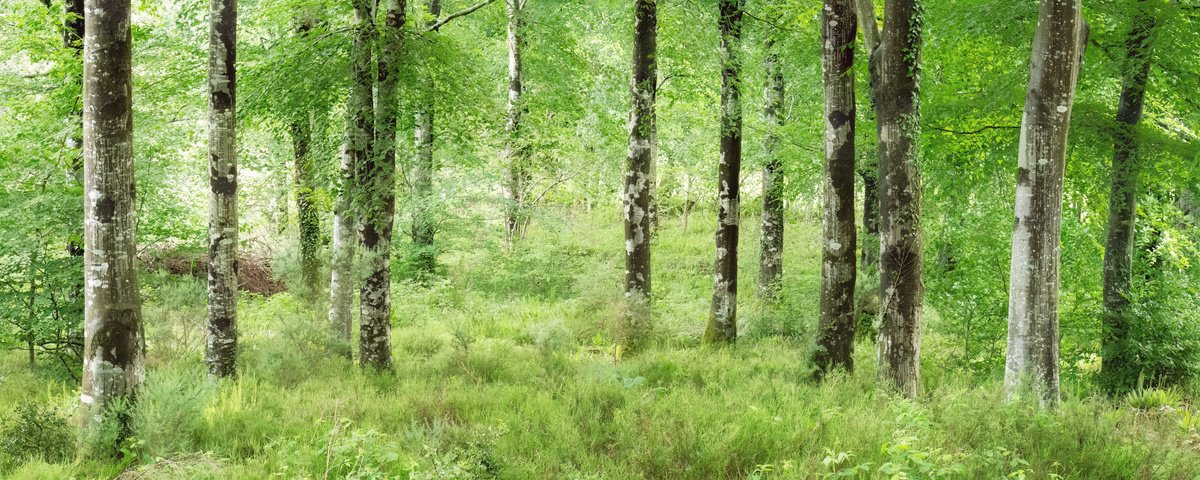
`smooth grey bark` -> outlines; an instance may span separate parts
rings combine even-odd
[[[655,104],[657,85],[657,0],[634,0],[635,16],[631,84],[631,108],[628,126],[629,137],[623,193],[623,210],[625,241],[625,280],[626,320],[630,329],[626,343],[636,344],[640,336],[648,327],[650,316],[651,290],[651,245],[652,225],[650,212],[654,179],[652,175],[656,120]]]
[[[863,183],[863,206],[862,221],[863,227],[862,250],[862,265],[872,271],[877,267],[879,256],[879,223],[880,219],[878,182],[879,174],[877,154],[869,143],[855,145],[859,150],[863,150],[863,160],[858,167],[858,173]],[[868,95],[871,106],[867,111],[869,119],[874,117],[878,84],[878,76],[872,58],[880,42],[880,34],[873,0],[854,0],[856,17],[863,37],[863,42],[868,61],[869,83]]]
[[[507,171],[506,189],[507,201],[505,216],[506,237],[511,244],[523,238],[528,222],[527,188],[530,180],[525,150],[520,137],[521,118],[524,108],[522,98],[523,90],[522,39],[523,27],[522,12],[527,0],[506,0],[508,24],[506,41],[508,52],[508,83],[507,120],[505,129],[506,141],[503,155]]]
[[[114,414],[118,432],[115,444],[104,446],[103,455],[114,455],[130,431],[129,408],[114,410],[114,406],[133,403],[144,380],[145,348],[136,264],[136,244],[135,177],[132,142],[131,47],[131,12],[129,0],[86,0],[84,14],[87,34],[84,49],[83,144],[84,156],[84,303],[85,345],[80,407],[86,436],[97,433],[104,419]]]
[[[854,47],[857,26],[852,0],[825,0],[822,18],[822,49],[824,94],[825,98],[823,248],[822,283],[817,343],[814,359],[819,377],[836,367],[852,371],[855,324],[854,292],[856,276],[855,171],[855,128]]]
[[[354,13],[353,22],[354,35],[351,68],[352,81],[347,109],[346,140],[341,162],[333,230],[329,320],[340,355],[351,358],[352,309],[354,286],[354,268],[358,239],[356,232],[361,219],[357,211],[360,203],[356,200],[361,191],[358,175],[364,164],[371,160],[374,132],[372,103],[373,99],[372,57],[375,28],[372,21],[373,0],[353,0]]]
[[[779,149],[782,120],[781,112],[784,100],[784,81],[778,55],[774,33],[768,33],[764,48],[766,52],[764,63],[765,77],[763,119],[767,129],[764,135],[763,146],[767,160],[763,170],[763,202],[761,216],[760,247],[760,264],[758,284],[758,296],[768,299],[777,295],[782,279],[782,270],[784,230],[783,172]]]
[[[206,361],[210,377],[232,378],[237,376],[237,306],[238,280],[237,276],[238,220],[237,198],[238,190],[236,118],[236,52],[237,0],[210,0],[210,43],[208,73],[209,101],[208,120],[210,183],[209,222],[208,322],[206,352]]]
[[[733,343],[737,337],[737,254],[740,217],[740,168],[742,153],[742,108],[740,98],[740,78],[741,62],[740,57],[742,22],[745,0],[719,0],[720,51],[722,67],[720,156],[718,168],[718,214],[716,234],[716,256],[713,295],[710,320],[705,332],[705,340],[710,343]]]
[[[384,22],[380,30],[377,79],[374,111],[375,117],[374,146],[365,162],[360,163],[359,183],[363,193],[363,217],[359,233],[362,249],[362,261],[365,271],[360,293],[360,362],[362,366],[383,370],[392,369],[390,332],[391,320],[391,245],[395,207],[396,136],[399,111],[398,104],[399,69],[402,53],[406,0],[385,0]]]
[[[1126,41],[1126,55],[1122,69],[1122,87],[1115,119],[1114,148],[1103,279],[1104,329],[1102,353],[1101,379],[1106,388],[1116,392],[1131,387],[1138,374],[1136,360],[1128,358],[1124,350],[1127,335],[1130,301],[1136,214],[1140,168],[1139,143],[1136,128],[1142,117],[1148,77],[1152,62],[1151,39],[1156,20],[1145,1],[1140,0]]]
[[[294,195],[297,206],[298,232],[301,255],[301,266],[302,280],[306,291],[305,298],[314,298],[321,290],[320,268],[321,262],[319,255],[321,244],[320,210],[317,199],[320,186],[313,157],[311,153],[312,133],[312,117],[304,114],[307,118],[294,121],[291,126],[291,133],[293,148],[294,173],[293,180]]]
[[[921,311],[923,299],[922,266],[922,238],[920,226],[920,182],[918,166],[919,140],[919,85],[923,11],[919,0],[887,0],[880,44],[873,57],[878,74],[877,119],[880,186],[880,273],[881,323],[878,342],[879,374],[881,379],[909,398],[914,398],[918,395]]]
[[[1059,354],[1058,315],[1060,231],[1064,175],[1068,130],[1082,54],[1084,27],[1079,0],[1043,0],[1032,46],[1031,70],[1020,135],[1014,229],[1012,247],[1005,386],[1010,399],[1029,392],[1037,396],[1043,406],[1055,406],[1059,398]]]
[[[410,234],[410,238],[416,249],[416,261],[418,268],[426,272],[433,272],[437,266],[433,248],[436,234],[433,219],[433,175],[435,171],[434,148],[435,83],[430,64],[426,66],[415,116],[415,160],[411,174],[414,209]],[[428,0],[425,4],[425,17],[435,22],[441,11],[441,0]],[[428,27],[430,32],[437,32],[436,27]]]

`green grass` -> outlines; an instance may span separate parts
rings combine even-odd
[[[789,223],[784,294],[777,305],[756,300],[757,232],[754,218],[744,221],[740,307],[744,336],[735,347],[716,349],[699,344],[711,294],[712,224],[696,215],[688,232],[665,220],[654,247],[655,325],[650,345],[633,354],[618,348],[622,269],[620,226],[606,218],[573,214],[552,229],[536,224],[525,246],[509,253],[486,231],[447,233],[446,277],[424,286],[398,281],[394,289],[394,375],[362,374],[351,362],[327,356],[322,313],[290,295],[242,299],[242,379],[236,383],[207,384],[201,358],[204,285],[189,279],[146,277],[150,369],[136,416],[137,437],[124,464],[57,463],[0,456],[0,475],[12,478],[111,478],[127,470],[126,478],[705,479],[892,478],[1200,478],[1200,442],[1186,392],[1176,408],[1147,411],[1101,398],[1068,396],[1057,413],[1004,402],[997,382],[974,383],[927,360],[924,395],[915,402],[895,397],[875,385],[873,344],[858,344],[855,373],[813,384],[808,359],[817,310],[819,229],[809,223]],[[14,353],[0,358],[0,413],[32,400],[60,416],[72,415],[77,386],[45,372],[30,372]],[[926,347],[939,348],[936,312],[930,312]]]

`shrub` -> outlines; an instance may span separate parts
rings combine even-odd
[[[32,402],[26,402],[19,405],[11,415],[0,422],[0,464],[8,462],[21,463],[30,459],[39,458],[47,462],[61,462],[69,459],[73,455],[75,436],[68,420],[50,407]]]

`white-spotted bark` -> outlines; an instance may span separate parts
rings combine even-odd
[[[763,119],[767,129],[764,135],[763,147],[766,159],[762,175],[763,201],[761,216],[760,249],[760,262],[758,290],[759,297],[773,297],[778,293],[783,273],[784,208],[783,193],[784,182],[782,161],[779,149],[784,97],[784,80],[776,45],[775,32],[769,32],[764,47],[766,51],[764,65],[766,79],[764,91]]]
[[[208,73],[209,101],[208,116],[210,192],[208,241],[210,258],[208,277],[208,319],[206,360],[210,377],[237,377],[237,306],[238,280],[237,276],[238,218],[237,200],[238,186],[236,120],[236,46],[237,0],[210,0],[210,43]]]
[[[1068,131],[1083,47],[1084,26],[1079,0],[1043,0],[1033,43],[1029,82],[1020,135],[1015,208],[1015,225],[1012,243],[1005,384],[1008,395],[1012,397],[1028,392],[1036,396],[1044,406],[1054,406],[1059,398],[1059,349],[1058,316],[1060,233],[1063,187]]]
[[[885,15],[880,44],[873,57],[878,74],[877,117],[880,201],[880,270],[881,322],[878,345],[879,377],[908,397],[915,398],[919,388],[919,362],[921,315],[923,296],[922,269],[922,237],[920,227],[920,182],[918,166],[919,140],[919,82],[923,11],[919,0],[888,0],[885,5]]]
[[[1129,358],[1125,350],[1127,338],[1131,282],[1133,266],[1135,225],[1140,168],[1139,141],[1136,130],[1142,116],[1148,77],[1152,61],[1150,46],[1156,20],[1146,1],[1140,0],[1126,42],[1126,55],[1122,71],[1122,88],[1117,109],[1106,247],[1104,259],[1104,284],[1103,288],[1104,320],[1101,379],[1106,388],[1117,391],[1131,387],[1140,372],[1136,360]]]
[[[813,358],[820,376],[834,368],[852,369],[855,322],[854,295],[856,274],[855,173],[855,118],[856,114],[853,64],[856,23],[852,0],[825,0],[822,15],[822,56],[825,105],[823,216],[822,281],[817,347]]]
[[[738,236],[740,220],[740,168],[742,153],[742,110],[740,98],[740,56],[742,21],[744,10],[744,0],[719,0],[720,51],[722,67],[720,156],[718,168],[718,213],[716,235],[716,255],[713,294],[709,323],[705,332],[705,340],[711,343],[733,343],[737,337],[737,274]]]
[[[629,138],[623,194],[623,209],[626,261],[625,280],[626,318],[630,328],[630,343],[635,342],[648,325],[651,294],[651,257],[650,242],[652,225],[650,212],[651,202],[653,161],[656,122],[655,103],[657,84],[656,38],[657,30],[657,0],[634,0],[635,18],[631,86],[631,109],[628,126]]]
[[[117,405],[133,403],[144,380],[145,347],[136,266],[136,244],[135,179],[132,138],[131,51],[131,10],[129,0],[87,0],[84,7],[85,23],[83,121],[84,173],[84,301],[85,345],[80,407],[86,433],[97,432],[101,422],[115,414],[118,433],[115,444],[102,446],[104,455],[114,454],[130,432],[129,407],[114,409]]]
[[[360,221],[358,196],[360,191],[358,173],[371,158],[374,133],[372,100],[373,96],[372,52],[374,48],[375,28],[372,21],[373,0],[353,0],[354,14],[354,35],[351,65],[351,82],[346,121],[346,138],[340,168],[333,231],[329,320],[339,354],[349,358],[351,354],[350,344],[353,317],[352,310],[355,275],[354,267],[358,241],[357,230]]]

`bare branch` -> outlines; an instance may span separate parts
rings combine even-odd
[[[426,30],[426,32],[432,32],[437,30],[453,19],[470,14],[494,2],[496,0],[484,0],[484,1],[460,11],[449,15],[429,26]]]

